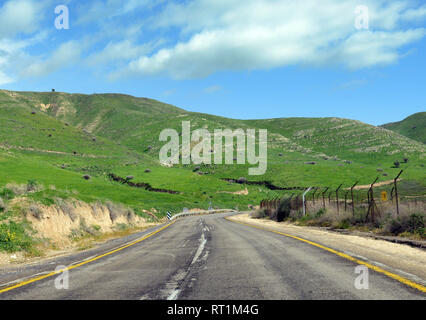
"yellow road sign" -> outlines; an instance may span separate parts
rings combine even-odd
[[[388,200],[388,196],[386,191],[382,191],[381,194],[381,199],[382,201],[386,201]]]

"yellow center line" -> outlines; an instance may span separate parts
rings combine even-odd
[[[393,273],[374,265],[351,256],[342,252],[337,251],[328,247],[322,245],[299,237],[292,235],[269,229],[237,221],[231,219],[227,217],[225,217],[226,220],[243,225],[278,234],[301,241],[322,249],[337,255],[341,257],[354,262],[360,265],[363,265],[377,272],[385,275],[406,285],[416,289],[426,294],[426,287],[403,277]]]
[[[93,258],[79,263],[65,268],[57,271],[54,271],[45,275],[33,278],[5,288],[0,290],[0,294],[32,283],[42,280],[47,278],[61,273],[65,271],[71,270],[89,263],[100,259],[107,256],[125,249],[141,242],[149,238],[175,223],[177,221],[174,221],[147,235],[135,241],[125,245],[113,250],[97,256]]]

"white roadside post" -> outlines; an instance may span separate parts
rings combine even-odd
[[[313,187],[309,187],[303,194],[302,198],[303,200],[303,216],[307,215],[306,214],[305,205],[305,196],[312,188]]]

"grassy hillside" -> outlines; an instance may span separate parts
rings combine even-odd
[[[394,132],[352,120],[329,118],[314,119],[310,118],[277,119],[244,121],[190,112],[153,100],[116,94],[90,95],[58,93],[14,92],[2,90],[0,94],[0,193],[14,185],[24,185],[31,181],[36,181],[40,188],[26,196],[45,203],[52,203],[57,198],[75,198],[89,202],[98,200],[119,202],[138,210],[156,208],[162,216],[167,210],[180,211],[183,207],[194,208],[207,208],[211,202],[214,207],[222,208],[238,206],[245,209],[249,204],[257,205],[261,199],[278,195],[288,191],[271,190],[261,183],[267,181],[282,188],[317,186],[338,186],[341,182],[348,186],[358,179],[361,184],[369,184],[379,175],[379,181],[391,180],[401,168],[393,168],[393,163],[398,160],[405,171],[403,179],[418,187],[409,189],[410,194],[425,194],[426,174],[423,165],[425,161],[425,145]],[[161,166],[157,154],[164,143],[158,140],[160,132],[167,127],[180,131],[182,120],[191,121],[192,129],[205,128],[212,131],[217,128],[268,129],[268,170],[264,176],[248,176],[249,165],[202,165],[196,173],[196,165]],[[173,191],[178,193],[164,193],[130,186],[113,181],[109,178],[110,172],[121,177],[133,176],[131,182],[149,184],[152,188]],[[224,179],[237,179],[244,176],[251,182],[259,181],[260,185],[244,185],[228,182]],[[90,180],[83,179],[83,175],[90,175]],[[407,163],[401,163],[404,158],[410,159]]]
[[[426,112],[421,112],[412,115],[401,121],[382,125],[383,128],[393,131],[410,138],[421,142],[426,144]]]

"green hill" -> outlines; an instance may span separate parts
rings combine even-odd
[[[343,182],[347,187],[357,180],[362,184],[371,183],[378,175],[381,182],[395,177],[401,168],[393,168],[394,161],[400,161],[405,172],[403,178],[419,188],[410,188],[410,193],[425,193],[426,172],[422,166],[425,160],[426,145],[391,131],[352,120],[333,118],[298,118],[255,120],[244,121],[191,112],[153,100],[118,94],[102,94],[90,95],[59,93],[15,92],[0,90],[0,192],[35,180],[43,188],[28,195],[36,201],[51,203],[57,198],[74,198],[89,202],[98,201],[112,201],[122,203],[138,210],[156,208],[162,216],[167,210],[180,211],[183,207],[194,208],[206,208],[211,204],[220,208],[255,205],[262,199],[293,191],[276,191],[264,184],[265,180],[279,188],[294,188],[336,186]],[[204,128],[212,131],[217,128],[268,129],[268,170],[264,176],[248,176],[248,169],[252,165],[200,165],[176,165],[169,167],[159,162],[158,153],[164,142],[159,142],[159,133],[167,127],[180,131],[182,120],[191,121],[191,129]],[[139,188],[114,181],[110,178],[110,173],[122,177],[132,176],[131,182],[144,186]],[[245,177],[251,184],[241,185],[227,180]],[[90,180],[83,179],[83,175],[90,175]],[[410,159],[407,163],[401,163],[404,158]]]
[[[421,112],[414,114],[401,121],[392,123],[385,124],[380,126],[386,129],[391,130],[414,140],[416,140],[426,144],[426,112]]]

